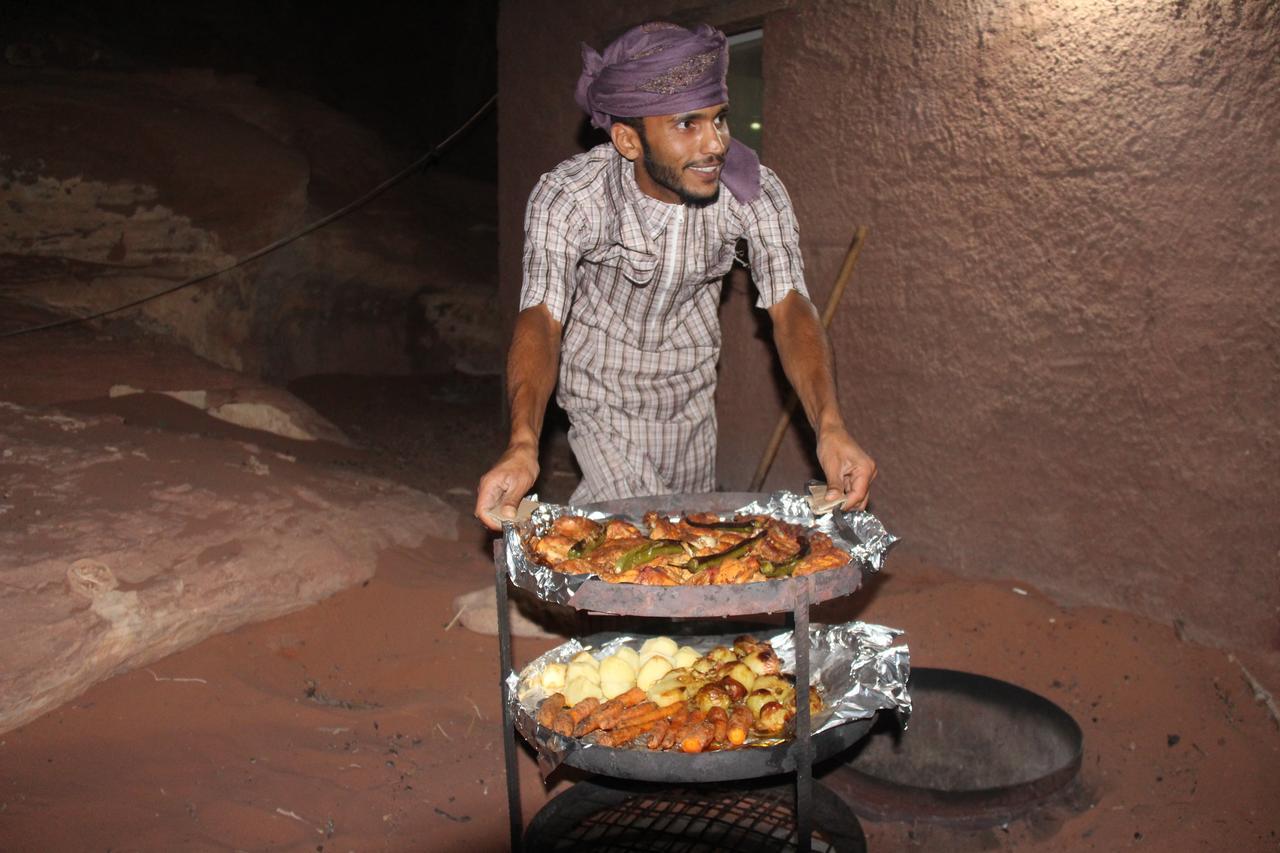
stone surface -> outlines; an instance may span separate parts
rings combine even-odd
[[[1276,507],[1280,505],[1280,373],[1276,345],[1280,338],[1280,207],[1280,74],[1280,9],[1270,3],[1179,2],[1170,4],[847,2],[643,2],[604,10],[582,1],[506,4],[499,29],[501,301],[509,321],[517,302],[523,205],[538,175],[581,148],[583,122],[571,96],[579,68],[578,41],[599,47],[628,25],[647,18],[706,18],[731,30],[759,20],[764,31],[764,162],[779,172],[796,204],[812,294],[823,304],[857,224],[869,226],[869,241],[833,325],[841,393],[852,431],[881,464],[873,505],[911,553],[965,573],[1024,577],[1061,600],[1127,608],[1168,623],[1177,618],[1202,639],[1280,650]],[[745,293],[730,292],[722,312],[725,344],[720,366],[720,481],[726,489],[743,488],[760,457],[783,395],[760,384],[775,373],[765,321]],[[811,449],[800,430],[786,441],[767,486],[796,486],[812,474]]]
[[[308,97],[260,88],[251,77],[196,70],[161,72],[75,71],[0,66],[0,98],[7,106],[0,132],[0,275],[5,289],[30,303],[85,315],[129,303],[201,274],[223,269],[359,198],[423,153],[394,151],[354,121]],[[255,261],[119,314],[221,365],[278,381],[318,372],[385,373],[444,370],[461,360],[477,372],[492,372],[502,359],[494,328],[465,317],[490,300],[494,284],[492,186],[454,175],[419,172],[356,211]]]
[[[557,638],[564,642],[571,633],[572,613],[568,609],[549,605],[514,587],[508,599],[509,624],[512,635],[518,637]],[[496,592],[492,584],[456,597],[452,602],[457,623],[468,630],[487,636],[497,636],[499,632]],[[559,632],[547,628],[558,628]]]
[[[308,441],[323,440],[349,446],[350,442],[341,431],[300,400],[286,391],[268,386],[208,390],[162,391],[157,392],[208,413],[211,417],[246,428],[264,431],[286,438]],[[109,397],[114,398],[146,392],[128,385],[113,385],[109,390]]]
[[[22,725],[113,673],[138,668],[216,633],[296,610],[372,577],[380,554],[390,547],[417,547],[426,536],[455,539],[457,514],[437,498],[380,480],[306,464],[293,456],[244,442],[133,426],[118,417],[85,415],[0,401],[0,643],[0,732]]]

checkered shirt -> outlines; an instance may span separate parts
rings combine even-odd
[[[713,491],[715,487],[716,424],[714,394],[721,337],[718,314],[722,279],[731,268],[738,239],[747,239],[752,277],[759,292],[758,307],[768,308],[794,289],[807,296],[795,217],[786,191],[774,172],[761,166],[761,194],[749,205],[741,204],[724,188],[714,204],[702,207],[663,203],[642,193],[635,182],[633,166],[608,143],[567,160],[541,178],[530,197],[526,212],[521,309],[543,304],[562,325],[562,347],[557,400],[570,417],[569,441],[585,477],[570,500],[577,504],[635,496]]]

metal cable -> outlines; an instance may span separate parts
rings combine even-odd
[[[70,317],[40,325],[0,333],[2,339],[89,321],[129,309],[239,268],[331,223],[364,205],[427,164],[482,118],[496,103],[498,94],[494,94],[469,118],[451,134],[423,155],[355,200],[333,212],[304,226],[296,231],[242,257],[227,265],[186,279],[176,284],[130,302],[86,316]]]

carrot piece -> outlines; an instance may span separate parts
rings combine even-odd
[[[671,723],[670,719],[660,719],[654,725],[651,730],[651,734],[646,743],[647,749],[654,750],[660,749],[671,727]]]
[[[562,693],[556,692],[545,698],[539,705],[536,718],[537,723],[544,727],[550,728],[554,721],[555,717],[564,707],[566,703],[565,697]]]
[[[637,718],[646,716],[660,707],[655,703],[650,701],[645,701],[622,711],[619,716],[618,725],[627,725]]]
[[[707,715],[707,720],[713,727],[714,735],[712,739],[714,743],[721,743],[725,741],[727,737],[728,716],[724,708],[716,706],[710,709]]]
[[[594,697],[589,697],[556,715],[553,725],[554,731],[566,737],[572,735],[576,726],[599,707],[599,700]]]
[[[579,722],[573,732],[575,736],[581,737],[599,729],[609,729],[615,727],[618,718],[625,709],[615,698],[601,704],[588,716]]]
[[[638,725],[651,726],[658,721],[667,719],[674,714],[679,705],[674,704],[660,707],[650,702],[639,705],[624,712],[615,728],[620,728]]]
[[[628,708],[639,704],[647,700],[647,692],[637,687],[634,687],[621,694],[610,701],[618,701],[623,707]]]
[[[713,724],[704,720],[691,726],[686,727],[685,732],[681,740],[681,750],[687,753],[700,753],[714,741],[715,728]]]
[[[677,741],[678,734],[686,723],[689,715],[689,711],[687,706],[683,704],[679,704],[676,711],[671,718],[667,733],[664,736],[659,748],[664,750],[672,748]]]
[[[700,710],[691,710],[684,724],[677,733],[673,742],[677,745],[683,744],[684,740],[691,734],[698,725],[705,721],[706,713]]]
[[[727,729],[727,739],[732,746],[739,746],[744,743],[749,732],[753,719],[749,708],[744,705],[737,705],[729,717]]]
[[[629,726],[619,727],[611,731],[603,732],[598,736],[597,743],[604,746],[615,747],[621,747],[641,736],[647,734],[654,725],[653,721]]]
[[[618,724],[618,719],[624,710],[646,701],[648,693],[638,688],[631,689],[599,705],[592,712],[589,716],[578,721],[573,731],[574,735],[581,737],[598,729],[608,729],[615,728]]]

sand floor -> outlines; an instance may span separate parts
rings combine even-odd
[[[298,613],[217,636],[141,670],[118,675],[25,727],[0,735],[0,851],[487,851],[507,848],[496,640],[453,625],[452,598],[492,581],[491,540],[478,525],[464,524],[459,542],[428,540],[418,548],[386,551],[373,580]],[[1014,681],[1062,705],[1085,730],[1085,761],[1079,781],[1059,801],[1005,827],[964,831],[919,824],[863,822],[871,850],[1278,850],[1280,840],[1280,727],[1255,699],[1243,669],[1273,690],[1280,686],[1280,670],[1273,657],[1184,643],[1173,628],[1113,610],[1062,607],[1024,583],[984,580],[913,562],[908,551],[862,592],[819,609],[816,619],[865,619],[905,629],[914,664],[968,670]],[[353,466],[439,494],[469,515],[470,489],[501,443],[499,388],[496,380],[449,376],[409,379],[314,377],[292,389],[367,447],[327,463]],[[524,819],[574,780],[560,772],[545,786],[527,750],[520,761]],[[561,443],[552,440],[542,491],[551,499],[566,495],[574,477]],[[555,641],[519,639],[514,650],[519,664],[550,648]],[[45,375],[74,385],[73,370],[63,365]],[[44,402],[76,398],[45,387]],[[129,346],[117,346],[113,357],[127,363]]]

